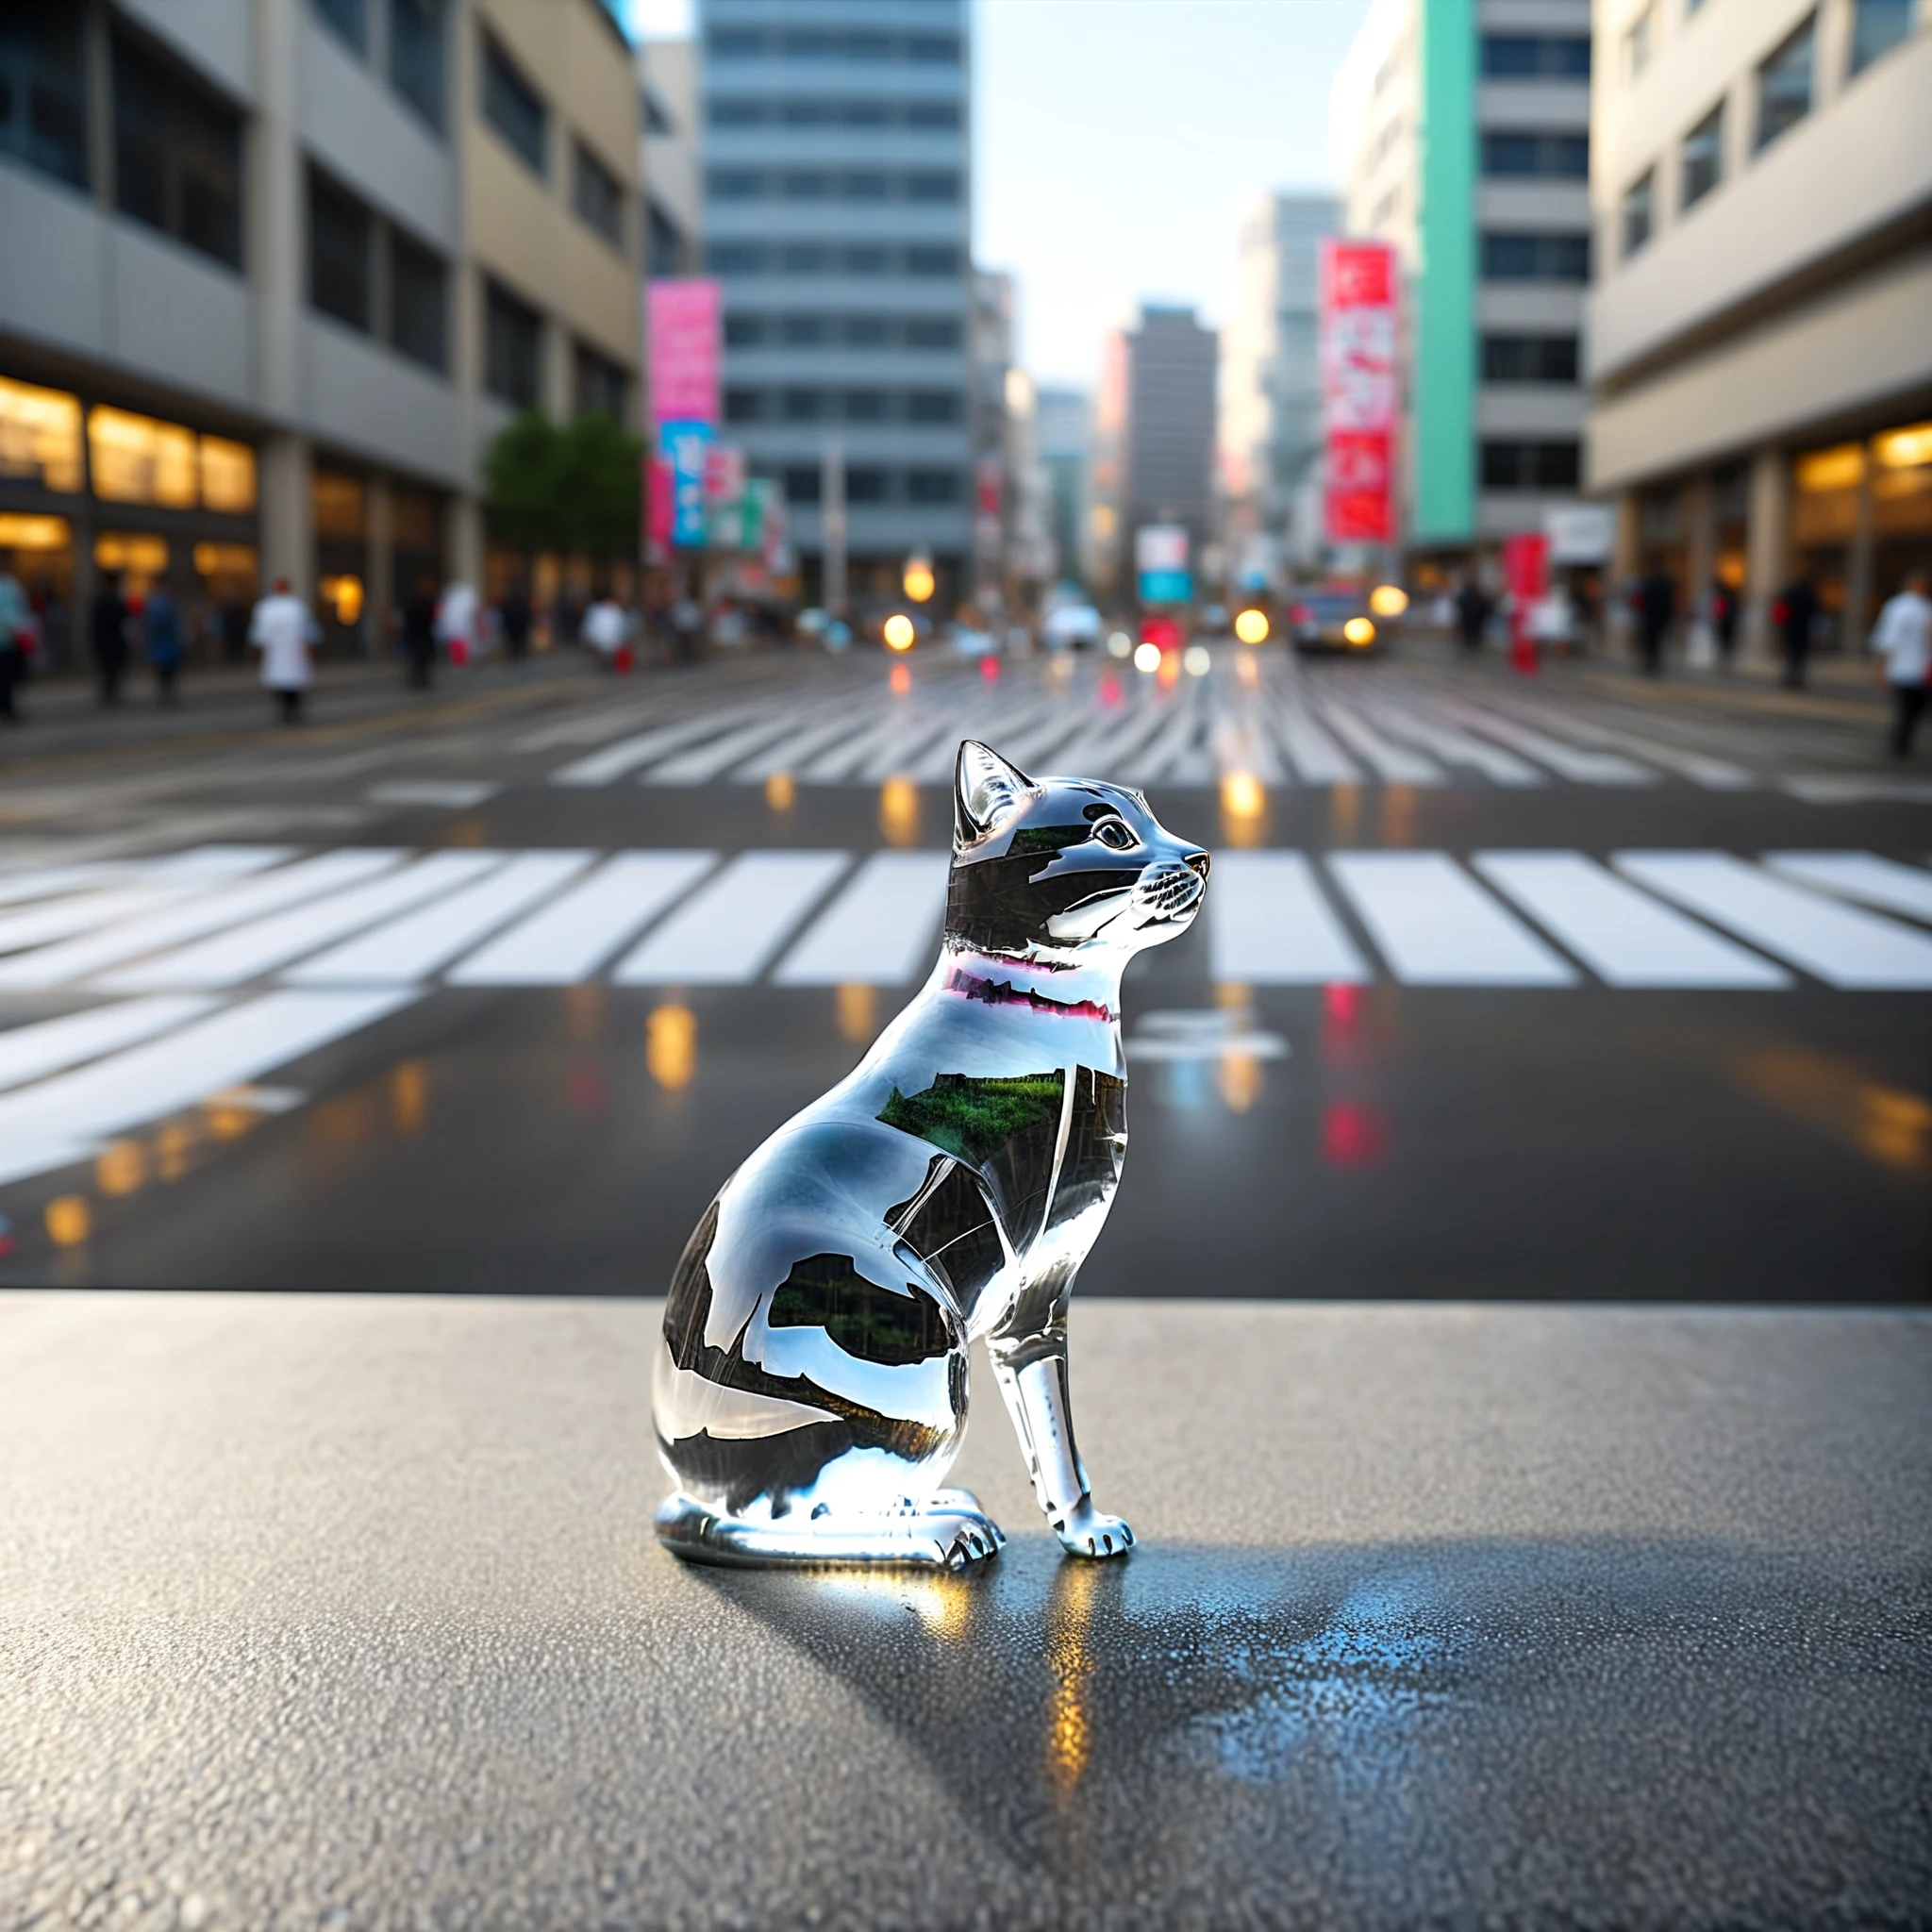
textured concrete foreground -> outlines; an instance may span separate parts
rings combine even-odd
[[[1065,1564],[1038,1523],[990,1388],[961,1466],[1013,1536],[991,1574],[936,1582],[686,1571],[656,1550],[645,1382],[651,1305],[260,1298],[0,1298],[0,1926],[269,1927],[959,1924],[1906,1927],[1932,1920],[1932,1320],[1914,1314],[1091,1303],[1075,1313],[1075,1387],[1101,1502],[1129,1515],[1143,1541],[1125,1566]]]

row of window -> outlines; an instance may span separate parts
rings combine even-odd
[[[315,308],[361,332],[377,336],[404,356],[440,373],[448,367],[447,270],[443,260],[375,213],[365,203],[312,167],[308,178],[308,300]]]
[[[1760,64],[1756,74],[1756,148],[1760,152],[1809,114],[1814,101],[1817,18],[1814,12]],[[1719,185],[1724,176],[1726,106],[1721,98],[1681,139],[1676,150],[1677,210],[1685,213]],[[1908,38],[1911,30],[1911,0],[1856,0],[1848,78]],[[1627,258],[1644,246],[1657,228],[1662,199],[1658,165],[1653,163],[1624,191],[1619,210],[1621,254]]]
[[[483,42],[482,117],[540,179],[548,179],[550,161],[550,112],[543,99],[494,38],[485,34]],[[621,253],[624,246],[624,188],[616,176],[580,139],[573,142],[572,205],[579,219]]]
[[[881,31],[795,28],[716,27],[706,38],[706,58],[712,64],[750,60],[889,62],[958,66],[961,58],[961,43],[958,35],[896,33]]]
[[[767,345],[957,350],[962,343],[962,324],[953,316],[891,316],[880,314],[791,313],[772,315],[738,312],[726,315],[724,329],[725,345],[741,349]]]
[[[1486,231],[1480,236],[1480,272],[1484,280],[1501,282],[1587,283],[1590,277],[1590,239],[1587,233]]]
[[[389,80],[393,91],[439,134],[444,130],[447,0],[388,0],[383,24],[386,33]],[[312,0],[316,14],[358,56],[368,58],[376,0]]]
[[[924,506],[956,504],[964,500],[964,475],[958,469],[924,467],[896,470],[880,466],[854,465],[846,468],[844,478],[845,501],[850,505],[885,505],[899,503]],[[815,504],[822,499],[822,470],[818,465],[786,467],[779,475],[788,503]]]
[[[896,245],[884,243],[843,244],[802,242],[776,245],[741,242],[711,242],[707,248],[707,264],[713,273],[728,275],[837,275],[868,276],[891,275],[955,276],[964,272],[961,249],[944,244]]]
[[[963,418],[962,393],[957,389],[893,391],[875,388],[835,390],[791,388],[773,390],[735,387],[724,391],[724,412],[727,424],[840,422],[868,424],[954,425]]]
[[[487,392],[520,409],[541,406],[544,336],[548,325],[542,313],[492,279],[485,285],[484,387]],[[602,413],[623,421],[627,376],[623,368],[585,343],[573,343],[573,408],[575,414]]]
[[[809,127],[821,126],[955,131],[961,125],[961,108],[958,100],[887,100],[876,98],[731,96],[712,96],[706,106],[710,126],[734,128],[762,126]]]
[[[1588,80],[1591,74],[1591,40],[1586,36],[1485,34],[1481,40],[1480,62],[1483,78],[1496,80]]]
[[[712,199],[734,201],[771,199],[804,201],[958,203],[961,197],[961,176],[957,170],[890,171],[881,169],[852,170],[719,168],[708,171],[707,191]]]
[[[1576,132],[1532,130],[1485,130],[1481,139],[1481,170],[1486,177],[1587,180],[1589,172],[1589,140],[1587,134]]]
[[[1481,340],[1480,351],[1482,380],[1491,384],[1534,384],[1574,385],[1579,379],[1578,338],[1573,334],[1485,334]]]
[[[1579,485],[1581,473],[1580,445],[1576,441],[1485,440],[1480,443],[1479,463],[1480,489],[1488,492],[1574,491]]]

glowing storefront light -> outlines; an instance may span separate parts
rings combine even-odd
[[[51,491],[76,491],[81,488],[81,413],[78,399],[70,394],[0,377],[0,477],[35,482]]]
[[[202,436],[199,441],[200,483],[203,507],[213,511],[234,514],[253,513],[257,501],[256,453],[245,444],[212,436]]]
[[[56,552],[65,550],[72,542],[71,525],[64,517],[0,512],[0,549],[28,552]]]
[[[667,1091],[679,1092],[689,1086],[695,1071],[697,1024],[694,1015],[684,1006],[673,1004],[659,1007],[651,1013],[646,1024],[646,1066],[655,1081]]]
[[[183,508],[194,508],[199,498],[196,436],[185,427],[110,408],[95,407],[88,417],[89,448],[94,495],[104,500]]]

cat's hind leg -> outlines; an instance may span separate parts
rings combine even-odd
[[[959,1571],[993,1557],[1004,1543],[1004,1534],[975,1507],[959,1507],[942,1499],[948,1491],[922,1501],[907,1498],[902,1507],[874,1515],[834,1514],[828,1508],[758,1521],[720,1513],[680,1491],[666,1500],[656,1516],[657,1535],[670,1551],[689,1560],[748,1567],[879,1565]]]

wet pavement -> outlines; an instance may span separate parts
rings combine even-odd
[[[1099,1500],[1133,1521],[1141,1545],[1117,1566],[1063,1561],[1030,1504],[1018,1454],[985,1388],[959,1467],[1012,1538],[988,1573],[936,1580],[686,1570],[657,1549],[645,1381],[656,1307],[608,1302],[110,1295],[0,1297],[0,1924],[146,1927],[654,1925],[1922,1926],[1932,1890],[1931,1330],[1921,1313],[1091,1302],[1074,1311],[1073,1388]]]
[[[965,729],[1034,734],[1049,768],[1063,749],[1105,775],[1142,775],[1163,822],[1220,855],[1209,908],[1297,884],[1326,924],[1218,934],[1212,918],[1128,974],[1132,1155],[1082,1291],[1116,1295],[1922,1302],[1932,1286],[1932,815],[1871,749],[1877,713],[1864,696],[1641,687],[1594,666],[1521,691],[1498,673],[1418,655],[1391,664],[1266,668],[1249,680],[1230,656],[1197,688],[1033,665],[988,681],[969,667],[877,662],[760,661],[618,682],[552,663],[442,689],[419,711],[360,678],[301,734],[244,728],[211,703],[207,740],[125,741],[127,721],[75,717],[13,740],[0,882],[73,860],[138,863],[231,847],[292,865],[347,848],[380,848],[391,865],[464,853],[484,869],[551,851],[587,891],[618,856],[676,853],[841,855],[827,896],[770,935],[744,928],[741,984],[623,983],[622,947],[658,929],[641,912],[563,984],[461,984],[467,954],[547,913],[541,896],[343,997],[310,954],[223,984],[175,986],[159,940],[102,958],[83,894],[75,937],[7,926],[40,901],[0,906],[0,1285],[614,1294],[656,1293],[710,1191],[764,1134],[842,1074],[911,991],[896,967],[788,984],[791,963],[874,854],[927,852],[941,865],[950,805],[929,769]],[[1574,861],[1573,875],[1663,927],[1606,961],[1561,924],[1562,903],[1507,899],[1485,864],[1526,849]],[[7,1071],[47,1024],[142,997],[202,1003],[153,1041],[29,1078]],[[1623,867],[1710,853],[1780,899],[1768,928],[1672,899]],[[1790,855],[1870,855],[1904,904],[1838,900],[1774,873]],[[1441,929],[1401,922],[1446,881],[1490,949],[1439,969]],[[257,1019],[268,1042],[196,1086],[193,1041]],[[1356,855],[1442,855],[1441,870],[1379,886],[1346,869]],[[1697,986],[1681,949],[1694,941],[1737,983]],[[1306,854],[1306,878],[1233,862]],[[153,1065],[185,1025],[187,1072]],[[109,941],[130,909],[114,901],[94,922]],[[1309,963],[1311,933],[1341,964]],[[1355,775],[1314,781],[1338,758]]]

